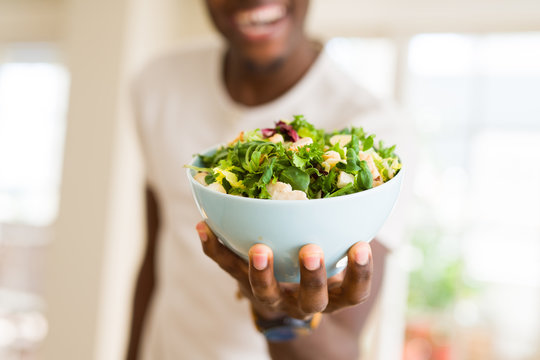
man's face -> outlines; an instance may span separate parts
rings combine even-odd
[[[284,59],[298,43],[303,36],[303,26],[308,6],[309,0],[206,0],[207,6],[212,19],[217,29],[225,38],[229,45],[230,49],[252,64],[257,67],[264,68]]]

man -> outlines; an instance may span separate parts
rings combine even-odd
[[[165,56],[149,65],[138,79],[134,93],[137,120],[148,178],[147,199],[148,243],[136,286],[128,359],[266,359],[270,356],[275,359],[358,359],[360,333],[381,283],[386,247],[375,241],[370,244],[358,243],[349,249],[347,270],[326,280],[322,250],[315,245],[306,245],[298,252],[301,265],[301,284],[278,284],[273,276],[271,248],[260,244],[251,247],[249,265],[224,247],[204,223],[197,223],[200,244],[195,243],[193,226],[198,218],[182,165],[187,163],[194,152],[233,138],[241,130],[272,126],[273,121],[296,114],[304,114],[309,122],[329,130],[346,126],[352,122],[378,134],[393,125],[379,116],[379,103],[338,69],[319,44],[310,40],[303,30],[309,0],[242,1],[238,0],[207,0],[206,4],[214,24],[225,40],[225,48],[196,48]],[[296,329],[315,327],[314,321],[323,313],[319,326],[307,335],[297,335]],[[251,310],[257,325],[267,336],[258,333],[250,317]],[[244,299],[234,299],[234,293],[238,286]],[[279,341],[275,341],[283,329],[290,330]]]

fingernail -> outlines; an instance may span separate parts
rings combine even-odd
[[[355,251],[354,258],[355,261],[358,265],[363,266],[367,265],[369,261],[369,250],[365,247],[361,247]]]
[[[313,271],[319,269],[321,265],[321,258],[319,254],[313,253],[315,254],[308,254],[303,257],[303,261],[304,267],[308,270]]]
[[[268,255],[265,253],[254,253],[252,256],[252,260],[254,268],[260,271],[265,269],[268,265]]]
[[[196,229],[200,238],[203,242],[206,242],[208,238],[208,237],[204,224],[200,223],[198,225],[197,223]]]

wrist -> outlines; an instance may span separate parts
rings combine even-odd
[[[253,317],[265,320],[269,320],[269,321],[285,317],[288,315],[284,312],[282,311],[267,309],[269,308],[262,305],[251,302],[251,309]]]
[[[262,333],[268,342],[275,342],[290,341],[302,336],[309,335],[313,330],[317,328],[322,317],[322,313],[317,313],[307,319],[302,320],[290,317],[283,313],[278,316],[275,312],[271,317],[261,317],[252,305],[252,313],[254,324],[258,331]]]

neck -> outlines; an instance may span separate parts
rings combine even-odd
[[[304,76],[316,59],[320,51],[318,44],[309,41],[305,39],[288,54],[284,58],[277,59],[270,63],[262,65],[251,62],[229,48],[225,58],[224,73],[224,79],[226,88],[230,95],[236,102],[249,106],[254,106],[263,104],[272,101],[285,93],[291,88]]]

